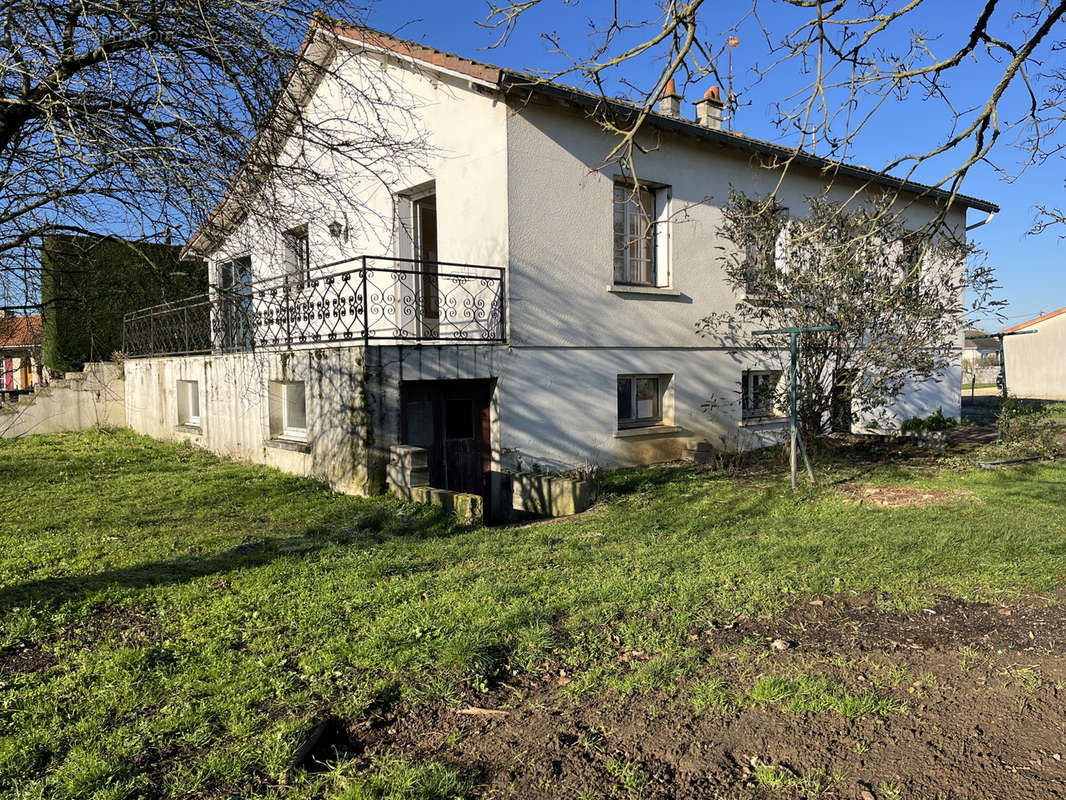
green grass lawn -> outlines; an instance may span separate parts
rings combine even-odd
[[[885,467],[861,476],[864,482],[963,490],[958,501],[942,507],[885,509],[856,506],[831,487],[790,493],[785,479],[734,480],[708,472],[649,469],[611,474],[603,506],[574,520],[498,529],[460,527],[434,511],[388,499],[342,497],[317,483],[265,469],[222,462],[198,451],[121,432],[93,432],[0,442],[0,796],[65,798],[150,796],[445,797],[463,793],[463,780],[446,767],[381,757],[371,770],[289,774],[283,791],[278,783],[310,724],[324,712],[355,719],[375,702],[446,703],[553,659],[574,678],[563,690],[572,698],[600,692],[676,691],[696,658],[688,632],[745,615],[774,615],[811,598],[877,590],[895,607],[919,608],[937,594],[991,599],[1050,588],[1066,580],[1066,467],[1044,464],[999,471]],[[706,680],[692,685],[693,703],[779,703],[849,714],[893,712],[874,697],[854,696],[817,676],[770,676],[736,694]],[[44,669],[3,669],[19,652],[47,660]],[[625,648],[653,655],[639,664],[619,661],[612,636]]]

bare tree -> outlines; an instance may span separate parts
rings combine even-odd
[[[818,435],[834,422],[846,429],[860,416],[879,415],[899,397],[909,383],[936,379],[958,360],[958,335],[965,312],[980,313],[995,306],[993,273],[955,233],[938,222],[917,230],[907,229],[898,216],[887,212],[894,198],[885,193],[866,206],[852,209],[822,198],[811,198],[803,215],[794,216],[770,198],[753,199],[734,192],[724,210],[723,259],[726,281],[741,299],[733,311],[711,313],[697,324],[698,333],[755,353],[762,363],[776,361],[783,376],[788,368],[787,338],[753,336],[753,331],[800,327],[831,327],[835,330],[801,336],[798,365],[800,422],[804,433]],[[784,385],[762,387],[784,401]]]
[[[564,57],[567,65],[542,77],[577,79],[606,96],[618,84],[641,111],[621,125],[603,120],[618,138],[603,160],[632,163],[639,147],[636,135],[672,77],[683,86],[709,78],[726,88],[727,122],[759,87],[771,79],[786,92],[775,100],[776,126],[791,147],[838,161],[853,156],[859,137],[901,100],[922,100],[925,119],[944,121],[918,149],[892,154],[876,168],[912,179],[921,167],[928,183],[956,194],[968,172],[978,162],[992,162],[1009,180],[1031,165],[1064,155],[1063,122],[1066,105],[1066,73],[1058,62],[1066,44],[1063,26],[1066,2],[1035,0],[1018,4],[997,0],[952,4],[952,30],[928,30],[932,0],[753,0],[734,18],[726,17],[720,5],[696,0],[647,0],[644,16],[622,17],[617,2],[605,20],[591,22],[593,46],[582,52],[556,33],[543,33],[555,53]],[[554,0],[506,0],[492,4],[485,24],[499,32],[498,44],[506,41],[529,11]],[[1042,204],[1035,231],[1064,222],[1066,210]],[[738,36],[744,39],[747,69],[735,77],[730,66]],[[980,80],[977,100],[961,88]],[[647,80],[634,82],[632,75],[647,74]]]
[[[110,233],[135,239],[173,232],[185,237],[209,218],[216,229],[229,216],[248,213],[247,196],[270,194],[255,205],[259,213],[283,214],[296,186],[314,185],[322,202],[343,206],[359,203],[329,178],[343,160],[372,177],[420,159],[424,144],[400,95],[379,77],[368,82],[339,67],[346,55],[331,39],[334,22],[317,8],[358,21],[365,9],[360,5],[300,0],[213,0],[209,2],[141,0],[12,0],[0,3],[0,187],[0,286],[9,303],[33,302],[37,295],[37,247],[47,232]],[[332,105],[329,116],[310,119],[305,110],[314,86],[332,80],[343,101]],[[239,201],[211,217],[213,207],[224,192]]]

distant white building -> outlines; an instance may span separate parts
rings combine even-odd
[[[409,99],[432,146],[423,169],[396,172],[386,185],[354,172],[347,177],[367,212],[356,227],[325,205],[308,185],[306,211],[265,230],[225,205],[186,248],[211,263],[213,295],[183,308],[148,309],[127,319],[127,407],[130,426],[159,438],[187,438],[214,451],[325,479],[347,491],[381,490],[390,447],[403,443],[427,448],[433,486],[488,493],[494,473],[523,464],[558,469],[589,462],[610,467],[678,459],[687,445],[705,441],[720,449],[752,448],[778,439],[785,423],[760,401],[760,386],[781,377],[755,355],[711,344],[694,334],[696,320],[737,303],[722,270],[719,228],[731,185],[753,195],[772,192],[793,209],[826,188],[824,169],[832,169],[833,195],[841,199],[886,185],[906,193],[908,222],[917,228],[938,212],[949,197],[942,191],[802,154],[783,176],[768,164],[793,152],[721,129],[720,105],[712,97],[697,104],[699,120],[683,119],[668,105],[648,120],[649,148],[636,166],[644,188],[636,194],[614,167],[596,168],[614,141],[591,116],[603,99],[365,29],[317,20],[308,57],[350,54],[336,69],[370,63]],[[959,366],[941,380],[912,388],[893,411],[900,418],[960,410]],[[329,75],[312,88],[305,113],[335,120],[345,114]],[[991,213],[997,207],[983,200],[956,195],[946,218],[953,230],[965,229],[967,208]],[[190,345],[188,320],[201,321]],[[655,222],[646,230],[638,223],[644,213]]]
[[[964,344],[962,354],[962,367],[964,386],[972,381],[981,383],[994,382],[999,372],[1000,359],[999,342],[998,338],[979,329],[967,329],[965,333]]]
[[[1008,390],[1011,395],[1023,398],[1066,400],[1066,308],[1062,308],[1006,329],[1005,333],[1035,331],[1024,335],[1005,336],[1003,340],[1004,356]]]

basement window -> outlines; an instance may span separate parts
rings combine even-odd
[[[199,428],[201,424],[198,381],[184,380],[177,380],[177,417],[179,426]]]
[[[750,370],[742,372],[742,420],[746,421],[781,416],[776,412],[775,403],[775,396],[782,377],[782,371],[776,370]]]
[[[270,438],[298,442],[307,442],[307,424],[305,383],[301,381],[271,381],[269,392]]]
[[[657,375],[618,375],[617,382],[618,424],[619,429],[659,425],[663,422],[663,401],[669,376]]]

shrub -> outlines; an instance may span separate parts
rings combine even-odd
[[[946,430],[959,424],[956,419],[943,415],[942,407],[925,418],[913,417],[906,420],[900,426],[900,431],[906,433],[910,432],[917,433],[941,431]]]

